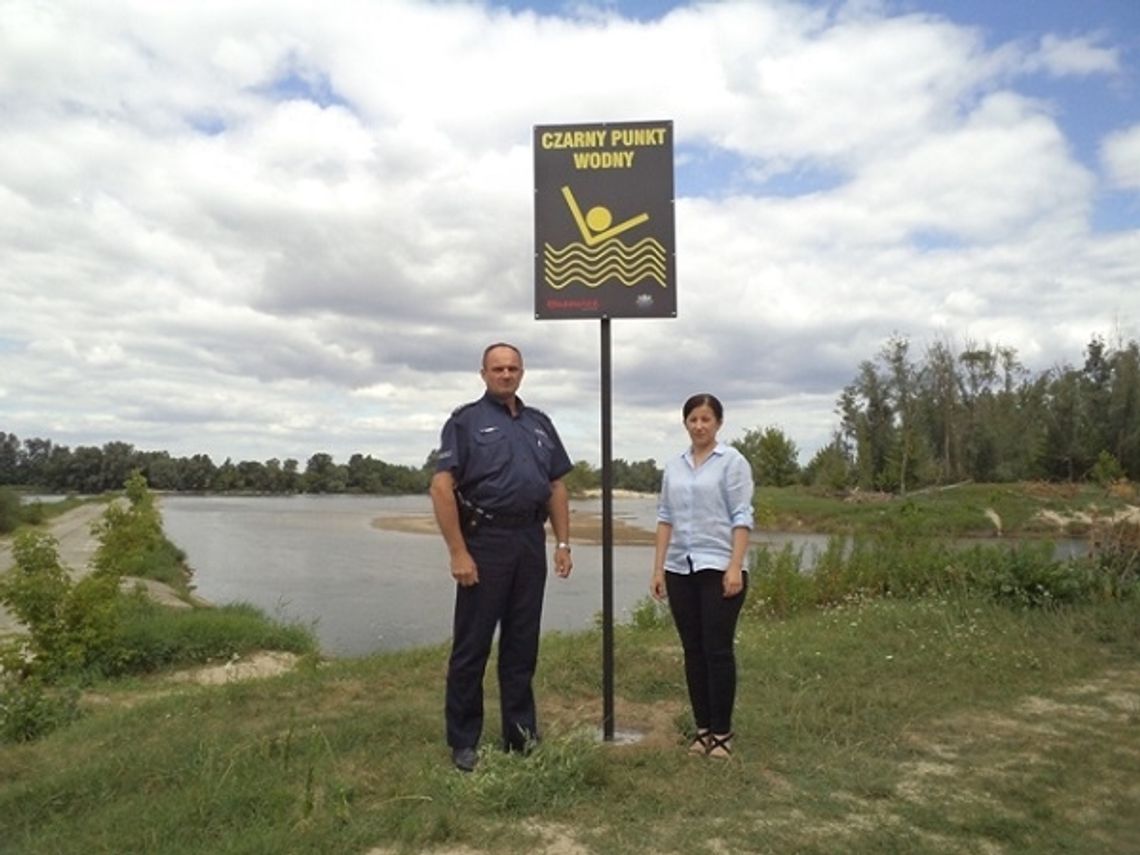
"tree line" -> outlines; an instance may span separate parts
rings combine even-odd
[[[27,486],[51,492],[76,492],[90,495],[120,489],[134,471],[141,472],[152,490],[179,492],[336,493],[404,494],[426,491],[431,469],[389,463],[363,454],[353,454],[346,463],[337,463],[329,453],[314,453],[302,468],[296,459],[234,462],[229,458],[217,465],[205,453],[176,458],[165,451],[141,451],[128,443],[117,441],[98,446],[80,446],[73,449],[39,437],[21,441],[15,434],[0,432],[0,484]]]
[[[16,434],[0,432],[0,485],[22,486],[57,493],[97,494],[121,489],[133,472],[140,472],[151,490],[185,492],[289,494],[302,493],[348,493],[392,495],[424,493],[435,470],[436,449],[420,467],[394,464],[358,452],[345,463],[338,463],[329,453],[319,452],[309,457],[303,468],[297,459],[234,462],[229,458],[217,465],[205,453],[176,458],[165,451],[143,451],[119,440],[99,446],[80,446],[73,449],[44,438],[20,439]],[[615,488],[653,493],[660,487],[661,473],[652,459],[638,462],[613,461]],[[600,471],[581,460],[567,479],[570,489],[579,492],[600,486]]]
[[[893,492],[969,480],[987,482],[1140,479],[1140,347],[1135,340],[1110,347],[1100,335],[1089,340],[1081,366],[1061,365],[1033,375],[1019,360],[1015,348],[969,343],[957,349],[947,340],[934,341],[916,358],[907,337],[894,335],[873,359],[865,361],[835,402],[839,423],[830,442],[801,467],[797,445],[778,427],[757,428],[730,442],[751,462],[756,483],[761,486],[813,485],[837,490],[855,488]],[[140,451],[124,441],[71,449],[40,438],[21,440],[14,434],[0,432],[0,484],[26,485],[54,492],[97,493],[119,489],[134,469],[142,472],[152,489],[163,491],[404,494],[425,492],[434,469],[435,450],[420,467],[392,464],[359,452],[340,464],[325,452],[313,454],[302,468],[295,459],[214,463],[207,454],[176,458],[164,451]],[[612,462],[614,488],[653,494],[659,490],[662,474],[655,460]],[[565,481],[573,493],[600,487],[601,470],[580,459]]]
[[[945,340],[936,341],[915,358],[908,338],[892,335],[874,359],[865,361],[836,401],[840,423],[831,443],[816,454],[803,473],[806,482],[898,492],[928,485],[965,481],[1004,482],[1027,480],[1110,482],[1120,478],[1140,480],[1140,347],[1135,340],[1111,346],[1100,336],[1093,336],[1084,350],[1082,365],[1059,365],[1033,375],[1021,362],[1015,348],[970,343],[958,350]]]

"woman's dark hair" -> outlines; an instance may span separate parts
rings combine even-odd
[[[693,410],[701,406],[708,406],[713,412],[718,422],[723,422],[723,405],[714,395],[707,393],[701,393],[692,396],[683,404],[683,419],[686,419]]]

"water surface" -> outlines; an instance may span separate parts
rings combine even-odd
[[[250,602],[276,617],[312,625],[324,653],[351,656],[447,641],[450,634],[454,589],[445,546],[439,534],[413,534],[375,528],[371,521],[380,516],[432,514],[428,496],[195,496],[167,494],[160,501],[167,536],[187,553],[198,595],[216,604]],[[602,548],[578,543],[573,547],[574,571],[569,579],[548,578],[543,623],[544,631],[577,631],[594,626],[602,607]],[[614,546],[614,609],[617,622],[627,621],[630,610],[647,597],[654,550],[648,546]],[[827,535],[756,532],[752,541],[778,550],[787,545],[802,553],[806,569],[828,542]],[[654,498],[614,498],[614,517],[650,531],[656,525]],[[574,513],[600,513],[600,499],[571,501]],[[1058,557],[1066,557],[1067,542],[1058,543]]]
[[[160,504],[168,537],[186,552],[198,594],[213,603],[250,602],[278,618],[312,624],[325,653],[348,656],[446,641],[450,636],[454,587],[444,543],[438,535],[411,534],[374,528],[371,521],[380,516],[432,513],[428,497],[322,496],[241,497],[165,495]],[[549,578],[543,620],[544,631],[575,631],[591,627],[602,608],[601,546],[574,545],[574,571],[569,579]],[[653,555],[650,546],[615,546],[614,551],[614,606],[617,620],[646,595]],[[598,502],[574,503],[578,510],[597,510]]]

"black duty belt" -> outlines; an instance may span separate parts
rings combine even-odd
[[[472,533],[480,527],[499,528],[523,528],[543,523],[547,520],[547,509],[540,505],[528,510],[511,509],[506,511],[485,509],[466,499],[460,492],[456,490],[456,497],[464,529]]]

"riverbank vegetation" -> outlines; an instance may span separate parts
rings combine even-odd
[[[91,531],[99,544],[89,568],[72,569],[61,564],[53,537],[32,527],[18,533],[12,544],[13,567],[0,577],[0,602],[17,617],[27,632],[0,641],[0,740],[29,741],[77,718],[81,711],[77,701],[79,688],[96,680],[141,674],[264,650],[315,651],[315,640],[308,628],[279,625],[251,606],[202,607],[192,596],[189,571],[180,550],[166,538],[152,496],[139,472],[128,477],[123,499],[111,502]],[[146,594],[148,584],[158,582],[181,609],[159,604]]]
[[[21,500],[21,494],[12,488],[0,486],[0,535],[12,533],[22,526],[38,526],[64,514],[83,504],[97,500],[90,497],[68,496],[49,502],[34,500],[26,503]]]
[[[807,487],[758,488],[754,499],[759,528],[778,531],[854,534],[899,533],[909,537],[962,538],[985,537],[1029,538],[1084,537],[1096,523],[1136,512],[1137,491],[1130,482],[1118,482],[1106,489],[1094,484],[1058,484],[1043,482],[1027,482],[1012,484],[963,484],[912,492],[904,496],[890,493],[853,491],[838,494]]]

